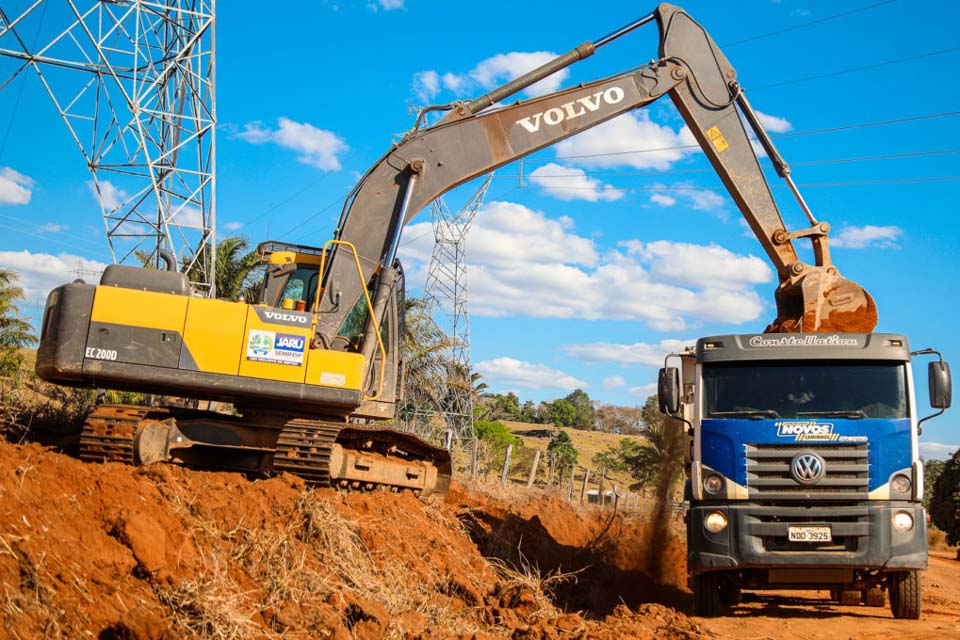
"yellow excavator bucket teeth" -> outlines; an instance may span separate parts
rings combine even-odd
[[[806,273],[780,286],[775,295],[779,317],[764,331],[768,333],[792,333],[799,332],[822,333],[830,332],[851,333],[871,333],[876,326],[878,317],[876,305],[871,295],[860,285],[839,275],[834,268],[813,267]]]

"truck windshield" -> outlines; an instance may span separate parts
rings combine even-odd
[[[850,362],[821,362],[812,363],[737,363],[705,365],[703,371],[707,418],[745,418],[752,419],[775,418],[908,418],[905,371],[904,363]]]

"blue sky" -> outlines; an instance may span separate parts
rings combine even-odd
[[[672,148],[690,144],[679,115],[665,100],[524,160],[522,184],[516,163],[498,171],[468,239],[473,361],[493,390],[516,390],[524,399],[553,399],[581,385],[594,399],[639,404],[649,393],[663,354],[701,335],[760,331],[773,317],[774,274],[758,244],[699,151]],[[754,0],[743,2],[686,2],[683,6],[711,33],[734,65],[755,108],[759,110],[815,214],[833,225],[833,258],[843,274],[865,286],[877,299],[881,331],[905,333],[915,348],[934,346],[956,361],[960,344],[953,329],[959,309],[956,203],[960,198],[960,114],[956,73],[960,55],[960,5],[946,1],[925,3],[922,14],[907,0],[831,2],[824,0]],[[635,2],[497,1],[468,5],[426,0],[312,1],[282,11],[256,1],[220,1],[217,26],[217,233],[243,233],[254,243],[268,237],[318,245],[329,239],[343,197],[358,177],[414,120],[408,107],[470,98],[586,40],[595,40],[651,8]],[[77,265],[93,272],[109,260],[98,204],[87,185],[91,176],[37,78],[27,75],[0,92],[0,263],[20,270],[32,304],[40,304],[48,288],[75,276]],[[657,57],[656,29],[650,25],[548,81],[540,90],[551,90],[619,72]],[[405,231],[401,252],[414,283],[423,279],[433,240],[425,213]],[[925,451],[942,455],[960,444],[956,418],[949,414],[925,426]],[[805,222],[772,171],[767,173],[790,229]],[[445,197],[451,209],[463,204],[477,185],[467,185]],[[925,365],[917,366],[920,406],[925,406]],[[3,2],[8,14],[17,14],[28,2]],[[50,0],[49,12],[64,11],[64,3]],[[10,74],[10,61],[0,60],[0,76]]]

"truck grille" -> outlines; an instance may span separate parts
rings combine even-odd
[[[869,453],[868,444],[813,444],[809,445],[785,444],[745,444],[747,485],[750,499],[840,499],[844,500],[866,498],[869,492]],[[795,456],[804,452],[814,452],[824,460],[825,474],[816,484],[806,485],[797,482],[791,473],[791,463]]]

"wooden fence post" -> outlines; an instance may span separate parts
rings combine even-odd
[[[527,487],[532,487],[536,477],[536,474],[541,455],[541,452],[538,448],[535,452],[531,470],[528,478]]]
[[[506,484],[508,476],[513,446],[512,444],[508,444],[506,451],[501,477],[501,484]]]
[[[600,478],[599,483],[599,489],[598,494],[600,506],[603,507],[605,503],[604,488],[605,481],[606,471],[604,471]]]
[[[580,498],[580,503],[583,504],[585,499],[587,487],[590,475],[590,471],[588,468],[584,468],[584,475],[581,489]]]
[[[552,487],[555,478],[556,464],[556,452],[550,452],[549,466],[548,481],[547,480],[548,487]]]
[[[568,502],[572,502],[574,493],[575,475],[576,469],[576,465],[570,467],[570,473],[568,493],[567,498]]]
[[[613,505],[614,513],[617,513],[619,504],[619,496],[616,484],[612,484],[613,500]]]

